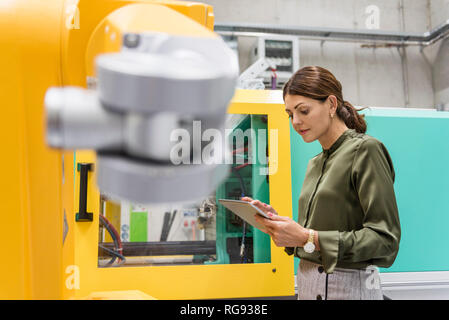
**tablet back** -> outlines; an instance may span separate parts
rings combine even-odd
[[[247,201],[237,200],[219,199],[218,201],[224,206],[235,214],[254,227],[259,229],[263,229],[263,226],[256,221],[254,216],[257,214],[266,218],[269,218],[269,216],[261,210],[256,207]]]

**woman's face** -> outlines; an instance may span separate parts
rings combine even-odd
[[[285,97],[285,110],[289,116],[294,129],[300,134],[305,142],[312,142],[319,138],[328,131],[330,124],[330,104],[327,103],[329,99],[323,102],[310,98],[298,95],[291,95],[287,94]]]

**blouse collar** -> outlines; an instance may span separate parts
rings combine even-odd
[[[347,129],[347,130],[343,132],[340,136],[332,145],[329,149],[323,149],[323,154],[327,156],[328,156],[331,154],[339,147],[349,134],[355,131],[354,129]]]

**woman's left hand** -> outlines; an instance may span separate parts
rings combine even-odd
[[[268,219],[256,214],[255,218],[264,228],[260,230],[270,235],[277,247],[290,247],[303,246],[306,242],[308,238],[308,231],[299,224],[290,218],[279,215],[273,207],[258,200],[255,200],[249,197],[244,197],[240,199],[249,202],[257,207],[270,216],[272,219]]]
[[[305,228],[290,218],[288,217],[272,214],[270,219],[265,218],[258,215],[255,216],[255,220],[264,226],[265,230],[261,230],[269,234],[276,246],[281,247],[290,247],[303,246],[307,241],[308,237],[308,233]]]

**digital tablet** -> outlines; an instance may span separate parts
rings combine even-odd
[[[257,214],[265,218],[270,219],[270,217],[264,212],[249,202],[241,200],[218,199],[218,201],[225,207],[244,220],[248,223],[255,227],[259,229],[263,229],[263,227],[256,221],[254,216]]]

